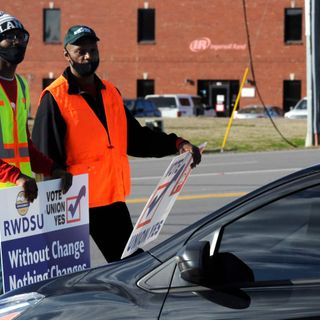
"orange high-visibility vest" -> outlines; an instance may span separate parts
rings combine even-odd
[[[88,173],[89,177],[89,207],[94,207],[106,205],[119,201],[125,201],[125,197],[130,193],[130,174],[129,163],[127,155],[127,125],[126,116],[121,97],[117,90],[112,84],[107,81],[102,81],[107,88],[101,90],[110,139],[110,142],[105,128],[82,96],[68,94],[68,82],[62,75],[43,91],[40,99],[46,91],[50,91],[58,105],[67,127],[65,141],[66,162],[67,170],[74,175]]]
[[[12,107],[6,93],[0,84],[0,158],[10,164],[19,168],[21,172],[31,177],[32,175],[28,147],[28,143],[26,127],[30,104],[30,100],[28,86],[26,80],[22,77],[16,74],[17,88],[17,92],[16,105],[14,109]],[[9,182],[0,182],[0,188],[4,188],[16,185]]]

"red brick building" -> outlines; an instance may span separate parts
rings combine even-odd
[[[58,76],[67,65],[63,55],[63,37],[69,26],[76,24],[85,24],[93,28],[101,40],[99,44],[101,62],[98,70],[98,74],[114,83],[126,98],[132,98],[150,93],[188,93],[201,95],[205,102],[215,106],[220,100],[225,108],[225,114],[230,114],[236,96],[245,70],[249,65],[249,45],[246,27],[247,22],[256,83],[252,83],[253,73],[249,73],[240,102],[240,106],[259,102],[256,85],[265,103],[282,106],[286,110],[306,92],[306,55],[304,29],[304,0],[166,0],[102,0],[94,2],[90,0],[72,1],[57,0],[51,1],[37,1],[11,0],[1,4],[0,10],[4,10],[20,19],[31,35],[25,61],[18,68],[18,72],[26,76],[30,84],[32,103],[32,116],[36,111],[38,98],[43,86]],[[246,11],[242,6],[246,2]]]

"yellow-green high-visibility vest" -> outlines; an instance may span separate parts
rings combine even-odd
[[[32,176],[28,147],[28,144],[26,128],[30,104],[30,99],[27,81],[22,77],[16,74],[17,88],[17,96],[15,109],[12,107],[8,98],[3,88],[0,83],[0,158],[8,163],[17,167],[21,170],[21,172],[29,176]],[[14,184],[8,182],[4,183],[0,183],[0,188],[4,188],[14,186]]]

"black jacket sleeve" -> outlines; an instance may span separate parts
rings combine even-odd
[[[50,92],[46,92],[41,101],[37,111],[32,132],[32,140],[36,147],[50,158],[57,164],[62,168],[66,169],[66,155],[64,143],[64,140],[66,132],[66,125],[55,100]]]

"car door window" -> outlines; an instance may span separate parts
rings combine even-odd
[[[155,103],[158,108],[176,108],[175,98],[165,97],[155,97],[153,98],[149,98],[151,101]]]
[[[292,281],[302,279],[311,279],[320,277],[320,187],[318,186],[303,190],[280,199],[274,202],[257,209],[225,226],[223,232],[219,248],[219,252],[229,252],[234,254],[249,266],[254,273],[255,281]]]
[[[190,105],[191,107],[190,102],[188,98],[179,98],[179,101],[182,106],[190,107]]]

